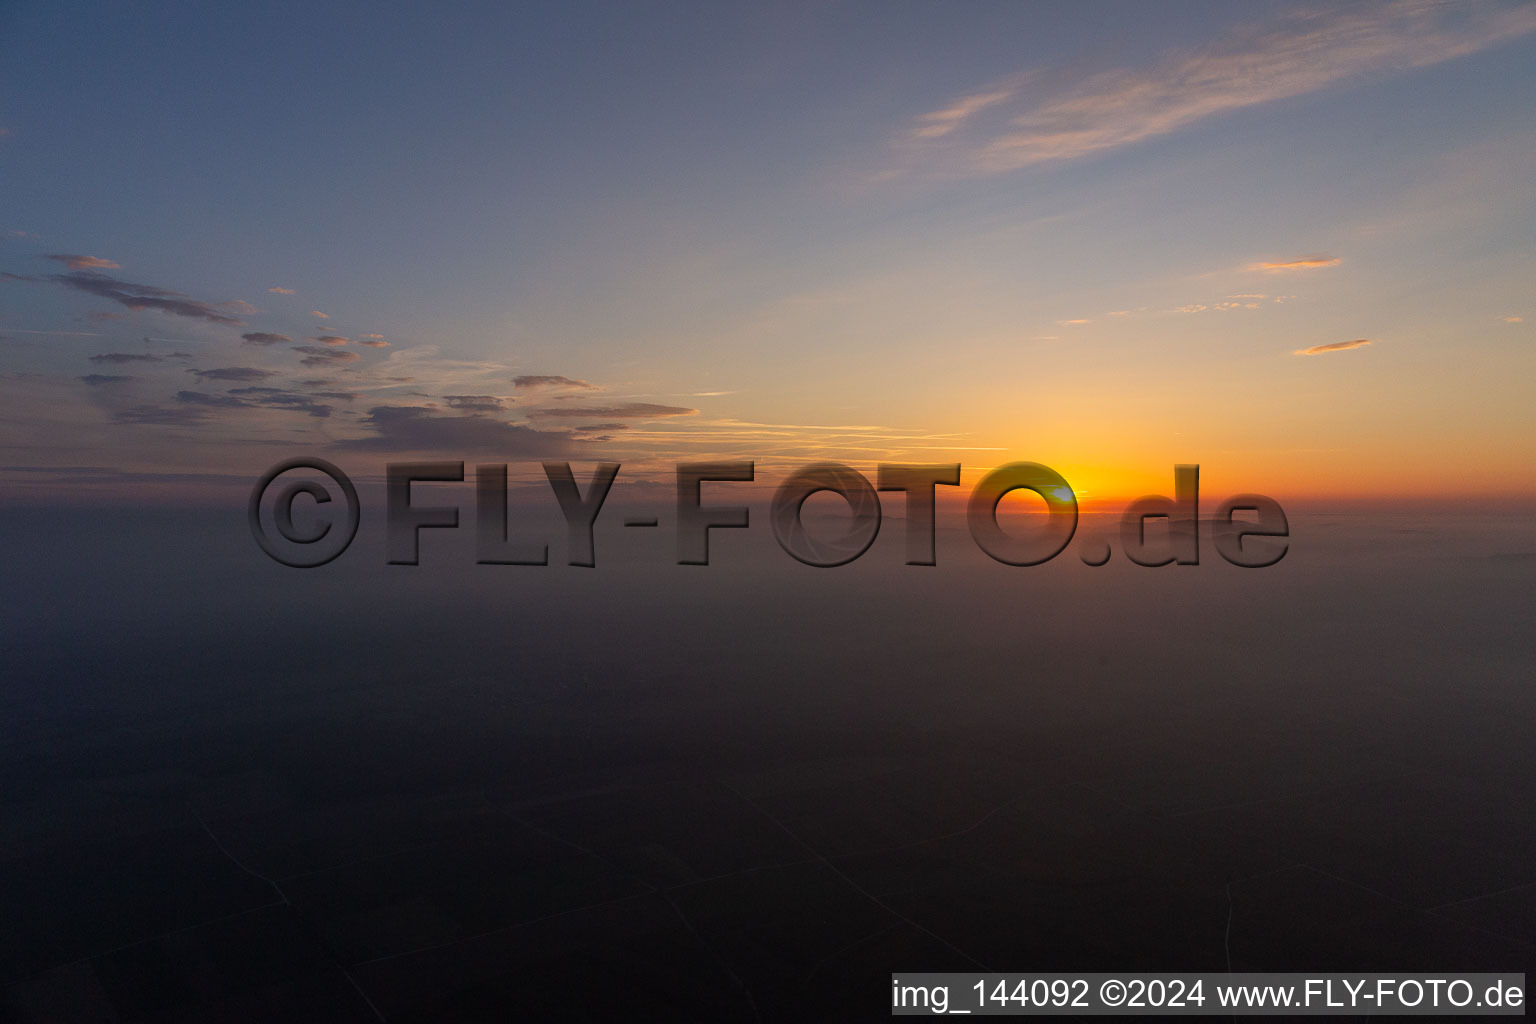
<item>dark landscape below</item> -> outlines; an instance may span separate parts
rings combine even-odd
[[[638,537],[600,528],[596,569],[565,567],[559,542],[548,568],[475,566],[464,536],[424,535],[421,567],[386,566],[378,521],[332,566],[286,570],[255,549],[241,511],[27,510],[0,513],[6,547],[0,807],[0,1018],[21,1021],[342,1021],[875,1019],[886,1015],[891,971],[1526,971],[1536,965],[1536,690],[1531,679],[1533,540],[1528,511],[1294,513],[1291,554],[1270,570],[1237,570],[1204,546],[1200,567],[1084,566],[1073,548],[1045,567],[1009,568],[982,557],[963,530],[941,530],[937,568],[905,567],[897,520],[857,564],[826,571],[801,566],[775,547],[764,515],[749,530],[714,533],[711,567],[676,567],[670,525]]]

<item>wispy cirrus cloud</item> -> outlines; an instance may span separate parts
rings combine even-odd
[[[185,372],[198,376],[199,380],[208,381],[248,382],[265,379],[277,375],[276,371],[266,370],[250,367],[226,367],[209,369],[190,369]]]
[[[264,346],[282,343],[290,343],[294,340],[288,335],[278,333],[260,332],[250,332],[241,335],[243,342],[247,344]]]
[[[1037,76],[1017,74],[972,91],[937,110],[919,116],[898,140],[916,158],[942,161],[942,171],[975,174],[1002,173],[1048,162],[1072,159],[1166,135],[1213,116],[1319,91],[1361,75],[1424,67],[1469,54],[1536,31],[1536,5],[1487,0],[1446,5],[1432,0],[1410,0],[1291,11],[1269,22],[1245,25],[1202,47],[1171,54],[1152,67],[1119,69],[1093,74],[1047,92]]]
[[[1254,310],[1262,307],[1262,301],[1242,299],[1229,299],[1224,301],[1215,301],[1208,303],[1190,303],[1167,310],[1167,312],[1177,314],[1195,314],[1209,312],[1220,312],[1236,310]]]
[[[1307,356],[1352,350],[1371,345],[1373,343],[1368,339],[1356,339],[1352,340],[1315,346],[1293,351],[1294,355]]]
[[[618,419],[634,418],[651,419],[698,415],[698,409],[639,402],[632,402],[606,407],[559,406],[536,409],[528,413],[529,419],[557,419],[566,418],[599,419],[605,418]]]
[[[143,404],[135,407],[119,410],[112,415],[113,422],[126,425],[181,426],[196,426],[204,423],[210,418],[207,409],[194,405],[184,405],[180,407],[171,407],[148,404]]]
[[[113,352],[93,355],[88,357],[90,362],[104,364],[124,364],[141,362],[150,363],[163,362],[163,357],[158,355],[142,353],[127,353]]]
[[[320,344],[331,346],[340,346],[347,345],[350,340],[348,337],[334,334],[325,334],[313,337],[310,340]]]
[[[295,294],[294,290],[278,286],[268,288],[268,292],[273,294],[290,295]]]
[[[1342,263],[1341,258],[1324,255],[1315,255],[1282,261],[1261,261],[1250,264],[1245,269],[1249,271],[1276,273],[1322,269],[1336,266]]]
[[[911,132],[912,137],[919,139],[931,139],[943,137],[957,128],[966,120],[981,111],[1013,98],[1021,83],[1015,83],[990,90],[961,97],[945,108],[922,115],[918,119],[918,124]]]
[[[69,270],[120,269],[120,264],[109,259],[81,254],[45,254],[44,258],[58,262],[64,263]]]

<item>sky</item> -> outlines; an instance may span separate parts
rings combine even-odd
[[[0,482],[6,500],[143,499],[166,490],[239,493],[277,460],[319,454],[365,477],[406,456],[505,462],[536,474],[538,459],[624,462],[626,475],[665,481],[678,461],[752,458],[769,480],[809,462],[962,462],[968,483],[988,468],[1023,459],[1052,465],[1088,503],[1171,488],[1173,463],[1200,463],[1207,489],[1305,499],[1527,499],[1536,493],[1536,187],[1536,3],[1360,4],[414,4],[111,5],[9,1],[0,10]]]

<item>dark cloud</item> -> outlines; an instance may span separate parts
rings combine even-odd
[[[225,474],[124,471],[105,467],[90,466],[0,466],[0,473],[33,474],[66,477],[79,482],[96,483],[141,482],[165,482],[224,483],[249,487],[250,479],[247,475]]]
[[[190,369],[185,372],[196,375],[200,380],[239,382],[253,381],[264,379],[277,375],[276,371],[247,367],[226,367],[203,370]]]
[[[314,367],[329,366],[339,363],[355,361],[360,358],[356,352],[321,346],[304,345],[306,346],[294,346],[292,350],[305,356],[301,361],[302,365]]]
[[[251,404],[273,408],[304,412],[316,418],[330,417],[333,407],[315,399],[324,398],[353,401],[358,395],[342,392],[325,392],[310,394],[298,393],[263,385],[231,389],[228,394],[242,397]]]
[[[693,415],[698,413],[697,409],[646,403],[627,403],[608,407],[590,407],[570,406],[539,409],[528,413],[530,419],[573,418],[591,418],[602,417],[623,419],[628,418],[664,418]]]
[[[29,466],[7,465],[0,467],[0,472],[22,474],[43,474],[61,476],[83,476],[115,473],[116,471],[105,467],[91,466]]]
[[[630,429],[630,425],[623,423],[603,423],[585,425],[572,428],[570,435],[575,441],[583,443],[595,443],[606,442],[614,440],[614,433]]]
[[[283,343],[291,343],[293,339],[288,335],[276,333],[258,332],[253,332],[240,335],[246,344],[261,345],[269,345]]]
[[[319,398],[350,402],[356,400],[360,395],[354,392],[330,391],[320,391],[304,393],[290,391],[282,388],[267,386],[249,386],[230,389],[228,393],[235,395],[264,395],[303,394],[310,398]],[[301,382],[307,384],[314,382]]]
[[[138,379],[132,376],[95,374],[89,374],[78,377],[80,381],[92,386],[98,386],[125,383]]]
[[[169,407],[150,405],[141,405],[131,409],[120,410],[113,415],[114,422],[125,424],[140,425],[191,426],[205,422],[207,418],[207,411],[194,405],[178,407]]]
[[[59,283],[69,288],[114,301],[134,311],[153,309],[172,315],[229,325],[240,325],[244,322],[217,304],[200,301],[171,290],[123,281],[98,272],[82,270],[36,277],[24,277],[8,274],[2,276],[9,280]],[[236,304],[242,309],[250,308],[243,304]]]
[[[45,254],[43,258],[64,263],[68,269],[73,271],[99,269],[120,269],[120,264],[108,259],[93,256],[74,254]]]
[[[312,417],[325,418],[330,417],[333,406],[315,401],[309,396],[290,393],[277,393],[258,396],[253,399],[254,403],[267,407],[306,413]]]
[[[140,353],[105,353],[89,356],[89,361],[96,363],[113,364],[122,364],[140,362],[156,363],[164,361],[162,357],[157,355]]]
[[[193,391],[179,391],[176,396],[177,401],[184,404],[206,408],[237,409],[260,408],[271,408],[305,413],[315,418],[328,418],[332,411],[332,407],[315,401],[309,396],[268,388],[247,388],[226,394],[211,394]]]
[[[600,390],[595,386],[584,380],[571,378],[560,375],[521,375],[513,379],[514,387],[521,389],[529,389],[549,387],[560,387],[575,388],[587,390]]]
[[[217,408],[244,408],[249,406],[248,402],[241,398],[229,395],[219,395],[193,391],[183,390],[177,392],[176,398],[179,402],[192,405]]]
[[[395,452],[432,451],[447,457],[479,453],[493,454],[510,458],[543,458],[563,455],[569,442],[567,435],[540,431],[479,415],[444,415],[419,407],[380,406],[370,409],[363,423],[376,433],[373,437],[341,442],[341,446],[352,449]]]
[[[492,412],[501,411],[505,405],[504,401],[499,397],[486,395],[444,395],[444,400],[451,409],[474,412]]]

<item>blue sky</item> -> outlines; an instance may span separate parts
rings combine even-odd
[[[1526,3],[1295,5],[1166,4],[444,5],[10,5],[0,15],[0,255],[5,464],[190,472],[264,467],[275,447],[383,451],[415,441],[661,466],[676,458],[731,454],[783,461],[951,458],[981,467],[1024,456],[1066,466],[1101,490],[1163,478],[1171,461],[1200,461],[1250,485],[1411,491],[1414,453],[1467,459],[1470,488],[1494,494],[1530,490],[1508,453],[1532,454],[1529,391],[1536,208],[1528,175],[1536,143],[1536,6]],[[137,308],[49,275],[87,274],[178,293],[240,324]],[[290,337],[292,344],[241,341],[249,333]],[[157,361],[91,362],[113,352]],[[562,376],[587,386],[514,381]]]

